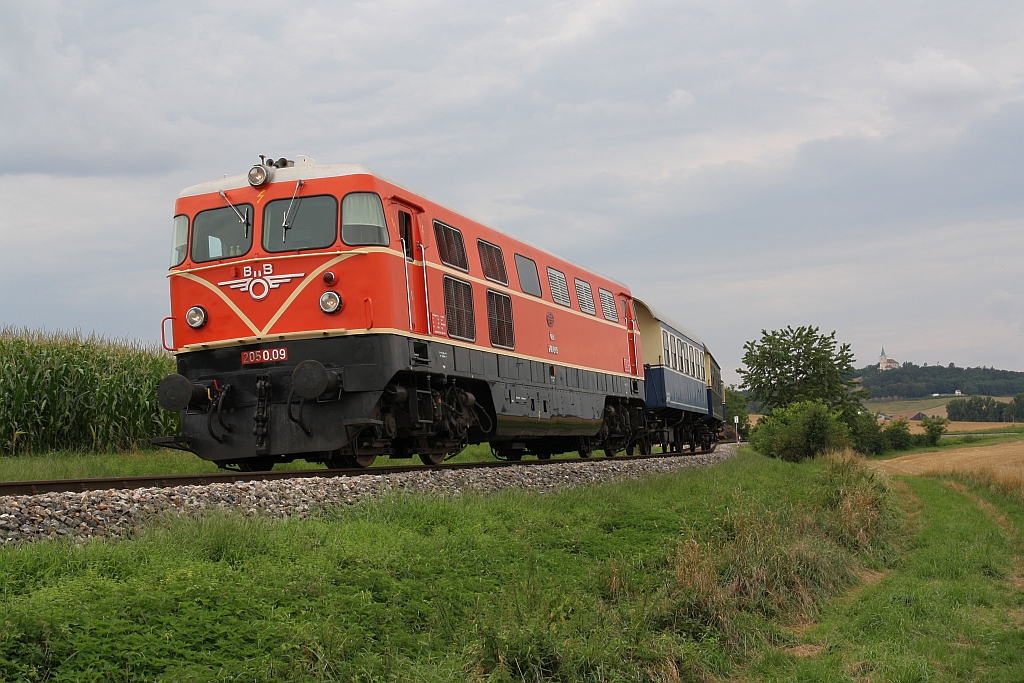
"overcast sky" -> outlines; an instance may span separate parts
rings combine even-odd
[[[168,306],[166,278],[173,201],[184,186],[246,171],[260,153],[366,165],[462,213],[614,277],[704,339],[734,382],[744,342],[783,325],[815,324],[852,344],[860,366],[876,361],[881,344],[896,360],[1024,370],[1024,2],[732,2],[721,0],[694,2],[302,2],[67,2],[0,0],[0,324],[89,331],[155,341]]]

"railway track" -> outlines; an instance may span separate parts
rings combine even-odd
[[[181,486],[319,477],[347,477],[421,471],[433,471],[551,465],[571,463],[585,463],[640,460],[655,458],[707,454],[715,451],[716,443],[709,451],[681,452],[595,458],[576,458],[537,460],[471,462],[467,463],[444,463],[437,465],[401,465],[364,468],[289,470],[258,472],[222,472],[199,474],[89,478],[79,479],[0,482],[0,496],[34,495],[47,493],[80,492],[111,489],[165,488]]]

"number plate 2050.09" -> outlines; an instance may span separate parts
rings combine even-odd
[[[241,365],[261,364],[271,362],[278,362],[287,360],[288,356],[288,352],[287,348],[283,348],[264,349],[244,351],[241,354]]]

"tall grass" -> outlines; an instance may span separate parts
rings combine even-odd
[[[156,387],[161,378],[175,370],[174,357],[151,345],[64,332],[53,332],[5,327],[0,330],[0,454],[9,456],[58,450],[100,451],[129,450],[145,444],[149,437],[173,433],[177,430],[178,416],[161,410],[156,400]]]

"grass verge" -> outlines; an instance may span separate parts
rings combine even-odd
[[[912,509],[917,529],[908,551],[888,573],[871,576],[873,585],[850,593],[824,610],[818,622],[805,624],[793,631],[800,645],[764,650],[744,673],[745,678],[767,681],[1020,681],[1024,665],[1024,580],[1022,576],[1022,548],[1017,530],[1024,529],[1024,499],[1006,495],[970,477],[958,476],[959,482],[950,479],[905,477],[905,496]]]
[[[276,521],[227,515],[170,519],[124,542],[98,541],[78,546],[51,542],[0,551],[0,676],[7,680],[156,680],[665,681],[728,675],[757,651],[793,640],[778,621],[812,618],[825,598],[854,585],[858,567],[881,566],[896,556],[901,517],[884,479],[849,460],[790,464],[747,453],[712,468],[544,495],[509,491],[490,496],[466,495],[453,499],[413,496],[394,497],[308,519]]]

